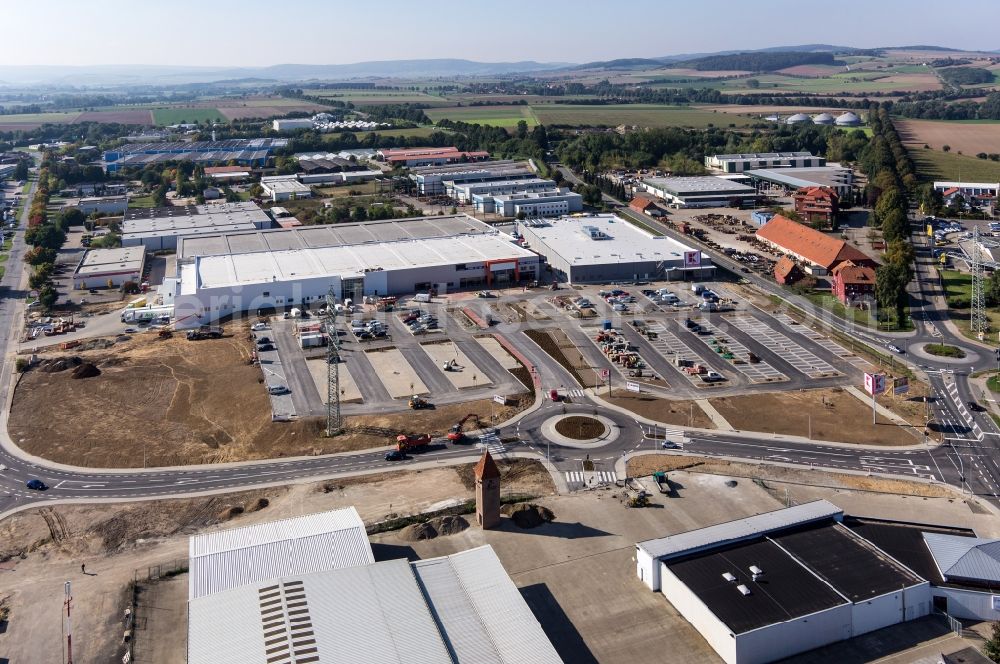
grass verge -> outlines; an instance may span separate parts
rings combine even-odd
[[[966,353],[961,348],[946,344],[926,344],[923,349],[930,354],[941,357],[957,358],[960,359],[965,357]]]

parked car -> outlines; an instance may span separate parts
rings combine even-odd
[[[267,336],[261,336],[256,339],[258,345],[271,343],[271,339]]]
[[[266,344],[261,344],[257,346],[257,352],[264,352],[273,351],[276,347],[272,344],[268,343]]]
[[[262,322],[258,322],[251,326],[251,331],[261,331],[267,329],[267,324]]]
[[[132,327],[127,327],[129,328],[125,328],[124,333],[128,334],[132,334],[137,333],[137,329],[136,329]]]
[[[267,388],[268,394],[273,395],[280,395],[288,393],[289,391],[287,387],[283,385],[272,385]]]

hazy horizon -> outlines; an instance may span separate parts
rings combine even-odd
[[[429,59],[465,59],[482,62],[581,62],[816,43],[862,48],[923,44],[986,52],[1000,48],[990,21],[969,21],[970,16],[989,16],[996,5],[988,0],[955,0],[945,12],[929,0],[887,0],[875,6],[856,0],[841,0],[834,10],[800,0],[772,0],[753,5],[716,0],[703,0],[695,6],[687,2],[639,0],[629,4],[593,3],[580,12],[580,3],[560,0],[538,3],[510,0],[499,9],[485,4],[450,0],[428,0],[418,6],[398,0],[386,0],[377,5],[306,0],[284,5],[264,0],[207,3],[179,0],[161,4],[106,0],[83,3],[68,0],[42,0],[5,7],[5,33],[0,66],[104,66],[261,67],[284,64],[338,65],[370,61]]]

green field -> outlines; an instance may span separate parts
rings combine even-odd
[[[171,125],[175,124],[200,122],[205,123],[216,122],[223,123],[227,121],[217,108],[157,108],[152,111],[155,124],[160,125]]]
[[[538,121],[530,106],[520,105],[510,106],[475,106],[445,107],[425,110],[425,112],[435,123],[443,119],[508,128],[516,127],[519,121],[523,120],[531,127],[537,125]]]
[[[964,335],[973,338],[971,332],[969,303],[971,299],[971,275],[953,270],[939,270],[944,287],[949,306],[949,316]],[[990,331],[995,334],[1000,328],[1000,311],[995,307],[986,307],[986,314]]]
[[[996,162],[950,152],[946,153],[941,150],[913,148],[908,151],[916,167],[921,180],[930,181],[936,180],[955,181],[961,180],[972,182],[995,182],[1000,181],[1000,162]]]
[[[731,124],[738,127],[747,126],[756,121],[732,115],[711,112],[689,107],[646,104],[614,105],[559,105],[533,106],[533,111],[539,122],[548,125],[589,126],[616,126],[624,124],[646,127],[678,127],[705,128],[711,126],[727,127]]]
[[[128,207],[133,208],[153,208],[153,199],[152,195],[146,195],[144,196],[130,196],[128,200]]]
[[[372,132],[357,132],[354,134],[359,141],[363,140],[367,135],[374,133],[380,136],[410,137],[425,138],[436,132],[447,132],[446,130],[431,126],[423,126],[421,127],[383,130]],[[322,135],[324,141],[329,142],[334,142],[340,140],[341,133],[327,133]]]

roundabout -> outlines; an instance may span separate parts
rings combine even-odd
[[[540,424],[540,433],[553,444],[573,448],[596,448],[605,446],[617,440],[621,432],[621,427],[609,417],[597,414],[579,414],[569,413],[549,417]]]

